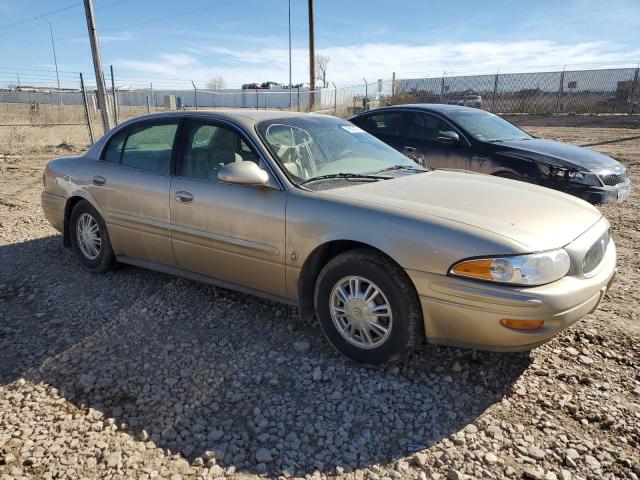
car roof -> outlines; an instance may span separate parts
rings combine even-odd
[[[469,110],[477,111],[478,109],[470,107],[454,105],[444,104],[417,103],[419,104],[403,104],[387,106],[362,112],[360,114],[367,114],[373,112],[389,111],[409,108],[440,113],[445,115],[449,112],[458,111],[471,111]]]
[[[157,112],[137,117],[134,119],[154,118],[166,116],[174,116],[178,117],[183,116],[210,116],[214,115],[219,118],[224,118],[237,121],[244,122],[248,119],[257,122],[264,120],[276,119],[283,118],[300,116],[301,117],[312,115],[313,116],[327,116],[325,115],[310,113],[294,112],[283,110],[255,110],[247,108],[245,109],[232,109],[226,110],[203,109],[195,111],[191,110],[187,111],[177,111]]]

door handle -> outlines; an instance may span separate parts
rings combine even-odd
[[[414,153],[416,152],[416,148],[414,147],[408,146],[404,146],[403,149],[403,151],[410,153]]]
[[[183,191],[179,191],[175,193],[175,196],[178,201],[182,203],[191,203],[194,199],[193,195],[189,192]]]
[[[93,184],[98,185],[103,185],[107,182],[106,181],[105,177],[97,175],[93,178]]]

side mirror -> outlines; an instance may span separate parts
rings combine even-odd
[[[438,142],[444,143],[452,145],[460,145],[460,138],[458,133],[453,131],[440,131],[437,138]]]
[[[269,176],[267,172],[259,167],[255,162],[249,161],[241,161],[239,162],[232,162],[221,167],[218,171],[218,179],[222,182],[233,184],[263,186],[267,184],[269,180]]]

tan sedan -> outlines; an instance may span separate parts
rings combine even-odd
[[[49,163],[44,174],[43,210],[52,225],[64,234],[64,244],[73,248],[82,264],[93,272],[104,272],[120,261],[298,305],[301,317],[316,318],[333,347],[355,361],[377,364],[396,359],[409,352],[424,335],[428,342],[497,350],[525,350],[541,344],[597,307],[616,270],[616,249],[609,235],[609,223],[596,208],[574,197],[527,183],[458,171],[424,169],[349,122],[328,116],[282,112],[241,111],[237,112],[176,112],[140,117],[121,124],[98,141],[82,156],[60,158]]]

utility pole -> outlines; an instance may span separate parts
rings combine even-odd
[[[315,57],[314,34],[314,23],[313,0],[308,0],[308,9],[309,31],[309,59],[310,63],[309,67],[310,71],[310,83],[309,81],[310,89],[310,111],[312,110],[314,102],[315,92]]]
[[[85,11],[88,30],[92,54],[96,81],[98,106],[100,108],[104,134],[111,128],[106,91],[106,87],[104,78],[101,58],[94,17],[92,0],[84,0]]]
[[[292,107],[292,55],[291,32],[291,0],[288,0],[288,25],[289,57],[289,111]]]

